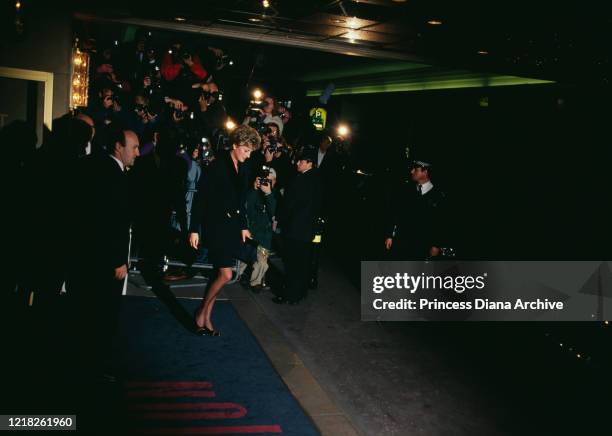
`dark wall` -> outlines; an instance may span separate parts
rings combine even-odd
[[[357,227],[371,228],[376,223],[380,229],[385,216],[383,198],[393,181],[408,175],[404,148],[409,145],[412,156],[430,160],[436,165],[434,183],[444,187],[453,201],[452,215],[449,222],[455,229],[456,243],[464,257],[488,259],[608,259],[610,209],[608,203],[612,186],[610,172],[610,112],[606,104],[611,92],[584,88],[548,86],[536,86],[436,91],[419,93],[397,93],[331,97],[330,110],[340,120],[351,120],[356,123],[354,138],[354,166],[374,173],[368,181],[367,195],[355,196],[357,206],[346,219]],[[488,108],[480,105],[481,97],[488,97]],[[378,253],[378,246],[364,254]]]
[[[53,118],[57,118],[68,111],[69,103],[72,38],[72,25],[70,13],[52,2],[41,2],[33,6],[24,3],[23,19],[24,23],[24,35],[15,35],[13,18],[14,10],[3,11],[2,23],[0,49],[0,66],[40,71],[49,72],[54,74],[53,99]]]

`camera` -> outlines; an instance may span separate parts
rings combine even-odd
[[[264,101],[252,101],[247,109],[247,114],[249,117],[260,118],[262,115],[262,111],[267,105],[268,104]]]
[[[137,112],[143,112],[147,115],[152,117],[156,116],[156,112],[152,110],[151,109],[148,105],[140,104],[136,104],[134,107],[134,111]]]
[[[271,153],[275,153],[279,151],[283,147],[280,147],[278,141],[275,139],[277,138],[270,138],[270,142],[268,146],[266,147],[269,152]]]
[[[260,182],[260,185],[264,186],[268,186],[271,182],[269,178],[268,178],[270,174],[270,167],[263,165],[258,173],[258,177]]]
[[[201,96],[206,100],[210,99],[211,97],[218,101],[221,101],[222,99],[222,93],[218,91],[213,92],[207,91],[202,91]]]

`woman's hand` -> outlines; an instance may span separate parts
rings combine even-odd
[[[242,239],[243,243],[246,242],[246,239],[252,239],[252,237],[251,233],[248,229],[244,229],[241,231],[242,235]]]
[[[194,232],[195,233],[190,233],[189,238],[189,244],[193,249],[197,250],[199,245],[199,234]]]

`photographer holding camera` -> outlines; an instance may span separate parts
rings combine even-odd
[[[211,138],[216,134],[218,130],[224,128],[223,124],[227,117],[227,113],[222,101],[222,94],[217,86],[214,82],[197,84],[196,90],[200,88],[200,93],[198,97],[198,103],[199,111],[196,111],[196,117],[200,128],[205,137]]]
[[[199,80],[203,80],[208,74],[203,67],[197,54],[193,54],[188,50],[179,42],[175,42],[169,50],[165,54],[162,62],[161,73],[164,79],[169,82],[173,81],[177,78],[191,74]]]
[[[122,120],[123,114],[121,105],[113,87],[105,86],[98,92],[98,99],[94,100],[87,110],[87,114],[92,117],[97,127],[98,126],[105,126],[111,124],[113,121]]]
[[[258,293],[265,287],[264,280],[265,275],[268,268],[268,259],[272,244],[273,226],[272,226],[277,204],[274,188],[276,181],[276,173],[274,169],[264,165],[259,170],[253,184],[253,188],[248,191],[246,197],[246,209],[248,225],[252,235],[253,240],[257,242],[257,256],[251,273],[249,282],[250,288],[253,292]],[[245,262],[241,262],[239,276],[243,273],[247,266]]]
[[[150,129],[157,123],[159,118],[156,110],[152,109],[149,104],[149,99],[143,95],[136,95],[134,98],[134,108],[133,112],[129,118],[128,126],[135,132],[142,141],[146,130]]]

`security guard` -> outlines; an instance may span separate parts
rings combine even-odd
[[[411,166],[411,182],[404,183],[399,192],[394,198],[394,202],[391,206],[390,222],[388,224],[385,244],[385,248],[393,253],[393,257],[397,260],[419,260],[438,257],[441,253],[441,249],[447,245],[447,226],[445,222],[447,202],[445,193],[432,183],[431,177],[432,171],[431,163],[416,159]]]
[[[317,151],[311,147],[305,147],[296,158],[296,166],[298,173],[287,188],[279,214],[279,222],[283,237],[283,261],[285,268],[285,286],[272,301],[278,304],[298,304],[306,295],[308,289],[313,242],[317,230],[316,220],[320,213],[321,203],[321,189],[319,175],[316,168],[317,160]]]

